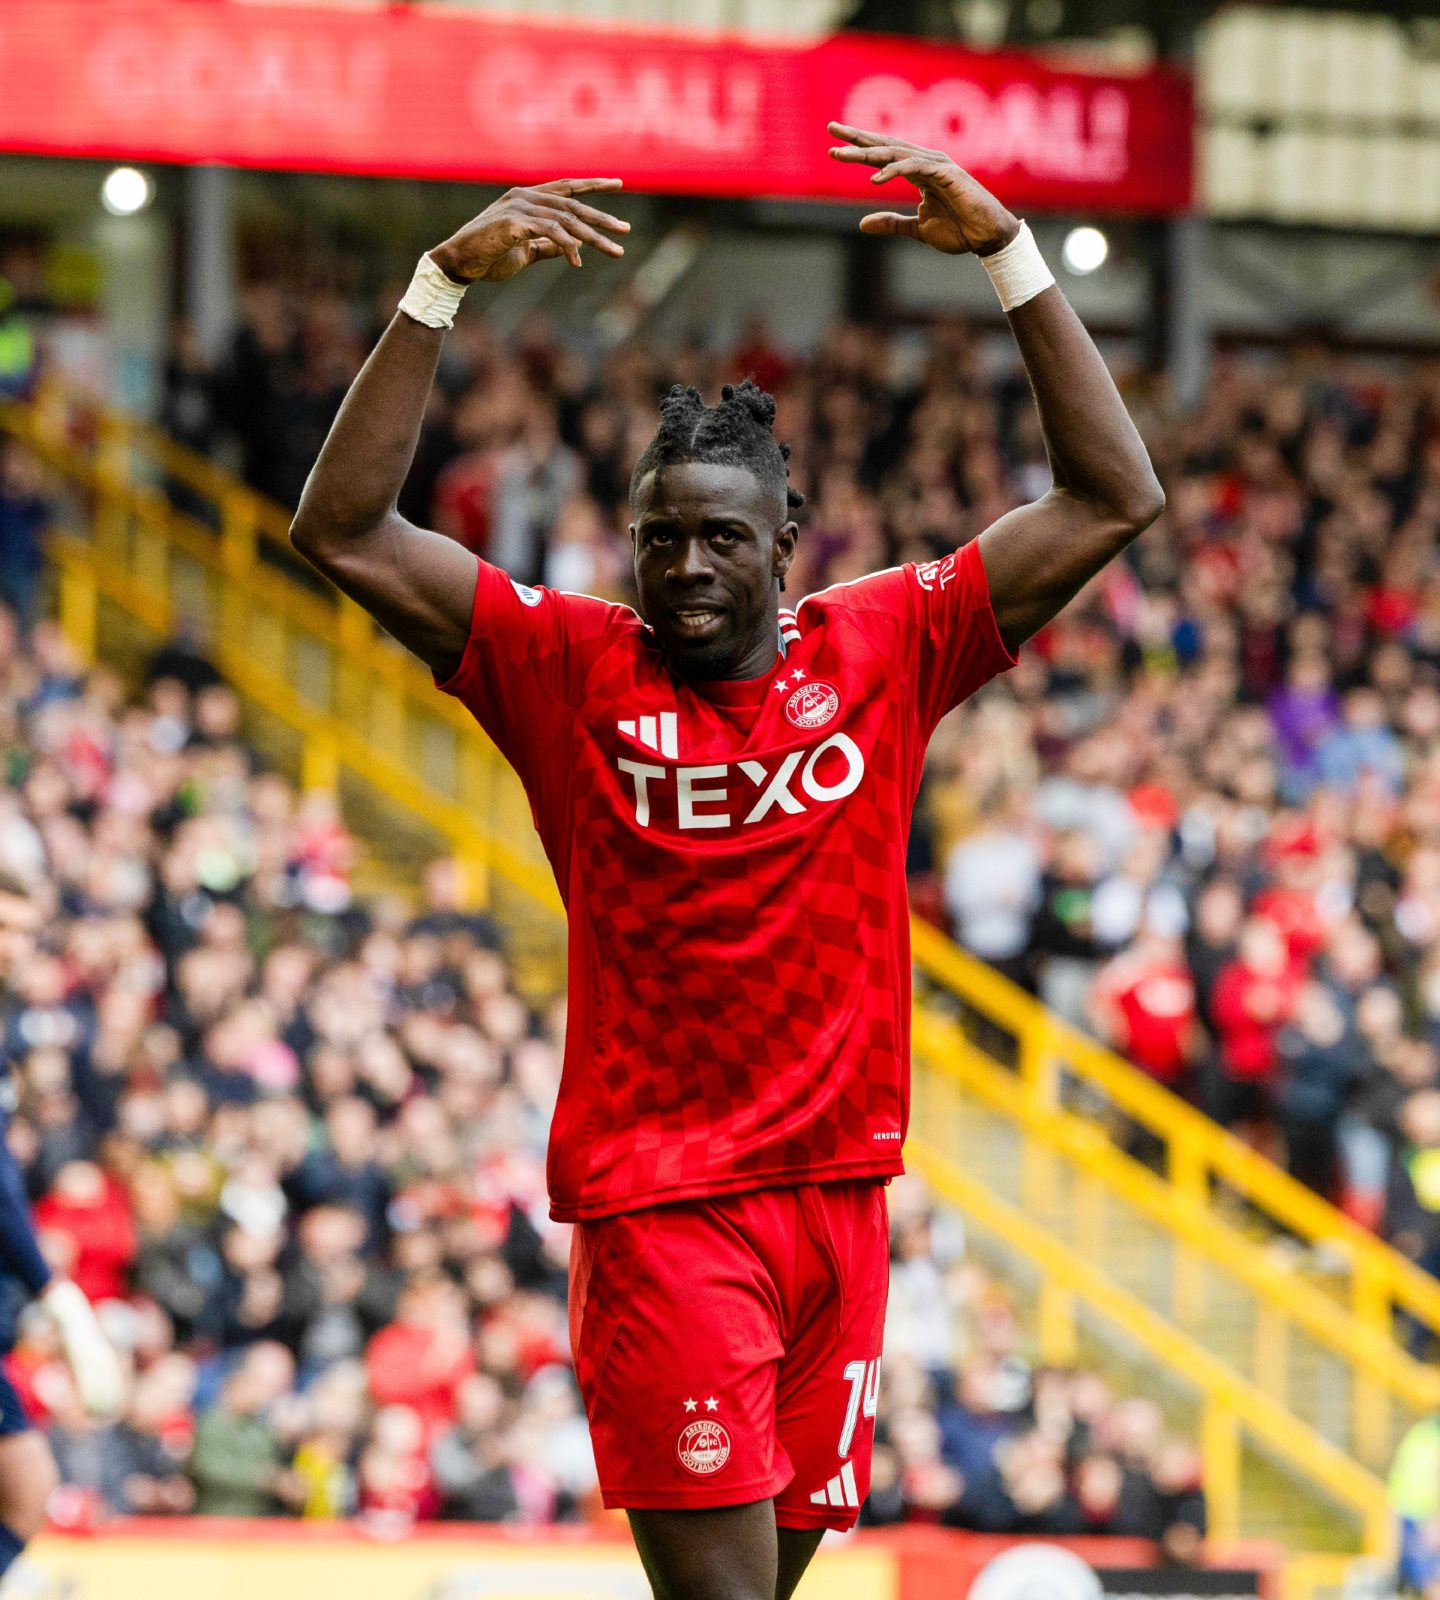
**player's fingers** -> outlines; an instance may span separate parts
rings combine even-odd
[[[899,177],[905,177],[917,182],[924,177],[935,173],[936,163],[933,157],[920,155],[892,161],[871,175],[872,184],[883,184]]]
[[[889,212],[867,214],[859,223],[859,230],[869,235],[920,238],[918,216]]]
[[[851,144],[860,146],[890,144],[895,142],[892,136],[872,132],[837,121],[832,121],[827,124],[827,130],[831,135],[844,140]]]
[[[529,241],[526,246],[529,252],[531,262],[559,258],[565,253],[558,244],[548,239],[534,239]]]
[[[545,213],[537,213],[526,217],[525,226],[532,239],[537,237],[551,241],[558,247],[558,252],[567,258],[572,266],[579,267],[581,263],[579,243],[565,227]]]
[[[584,193],[609,190],[616,190],[623,187],[623,180],[618,178],[565,178],[550,181],[533,187],[542,191],[565,195],[574,195]]]
[[[537,203],[555,208],[585,221],[591,225],[612,231],[629,232],[631,225],[629,221],[570,197],[542,195],[536,197]]]
[[[618,232],[628,232],[632,228],[630,223],[607,212],[568,197],[546,193],[534,196],[535,204],[555,209],[584,221],[592,226]]]
[[[871,146],[861,146],[854,144],[831,147],[830,154],[832,158],[843,162],[882,165],[917,154],[915,147],[889,143]]]
[[[581,242],[589,242],[602,252],[613,257],[622,257],[625,252],[622,244],[579,218],[571,216],[566,219],[564,225],[569,233]]]
[[[599,250],[608,255],[619,257],[624,254],[624,246],[565,209],[552,209],[537,204],[527,210],[527,218],[543,218],[554,224],[563,228],[568,235],[579,243],[591,243]]]

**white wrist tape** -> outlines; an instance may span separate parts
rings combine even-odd
[[[1019,231],[1013,240],[999,251],[979,258],[997,293],[1004,311],[1008,312],[1032,299],[1056,281],[1045,263],[1027,223],[1022,222]]]
[[[409,287],[399,303],[399,309],[414,320],[433,328],[451,328],[467,286],[450,279],[426,253],[421,257]]]

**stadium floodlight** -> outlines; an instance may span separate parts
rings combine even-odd
[[[118,216],[132,215],[144,209],[154,199],[155,187],[153,180],[141,170],[128,166],[119,166],[109,172],[101,186],[101,202],[108,213]]]
[[[1087,275],[1099,269],[1107,259],[1109,252],[1109,243],[1105,234],[1093,226],[1078,226],[1069,231],[1062,244],[1062,260],[1066,270],[1075,275]]]

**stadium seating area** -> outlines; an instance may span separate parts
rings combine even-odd
[[[941,728],[912,844],[914,898],[973,951],[1183,1093],[1431,1267],[1440,1267],[1440,1195],[1430,1177],[1440,1145],[1436,1042],[1440,1035],[1440,766],[1440,580],[1433,555],[1440,524],[1440,375],[1431,367],[1369,365],[1303,347],[1269,358],[1227,359],[1197,414],[1173,415],[1161,389],[1135,381],[1128,395],[1170,496],[1164,520],[1026,652],[1019,669]],[[795,480],[810,497],[794,590],[802,593],[903,560],[941,554],[1049,482],[1042,443],[1014,357],[955,322],[893,334],[841,326],[802,362],[756,321],[733,350],[623,348],[586,360],[534,318],[505,346],[478,317],[463,318],[449,345],[404,507],[533,582],[624,596],[627,579],[623,505],[629,465],[653,427],[655,398],[672,379],[708,387],[749,372],[777,392]],[[249,319],[223,376],[177,367],[169,413],[202,446],[238,427],[241,454],[256,485],[292,500],[369,333],[338,299],[285,296],[270,286],[252,292]]]
[[[1251,0],[1151,7],[1124,0],[691,0],[134,0],[0,0],[0,942],[0,1600],[295,1599],[321,1572],[351,1600],[769,1591],[858,1600],[1076,1600],[1440,1600],[1440,5]],[[807,1551],[760,1517],[669,1526],[607,1507],[623,1474],[654,1504],[742,1493],[756,1457],[710,1354],[745,1342],[694,1274],[704,1239],[663,1260],[664,1216],[635,1218],[636,1271],[572,1218],[561,1168],[612,1199],[718,1165],[775,1184],[814,1113],[810,1155],[891,1152],[880,1217],[812,1216],[783,1327],[778,1440]],[[748,463],[781,492],[779,665],[743,696],[702,677],[770,659],[774,620],[748,629],[765,575],[721,526],[747,502],[717,463]],[[657,1094],[622,1082],[656,1032],[693,1081],[683,1141],[643,1126]],[[712,534],[733,606],[658,600]],[[513,627],[457,658],[471,560]],[[858,1068],[807,1083],[786,1049],[816,1022]],[[863,1047],[899,1030],[910,1058],[899,1126]],[[786,1386],[838,1386],[808,1466]],[[880,866],[863,808],[896,774],[906,791]],[[933,619],[920,651],[888,649],[886,598]],[[616,1310],[654,1336],[629,1369],[602,1324]],[[638,959],[585,962],[581,922]],[[651,1268],[672,1311],[643,1314]],[[870,693],[878,649],[893,716]]]
[[[1153,411],[1146,428],[1171,504],[1163,524],[1032,648],[1004,692],[956,717],[936,758],[930,821],[945,904],[960,940],[1254,1143],[1431,1269],[1440,1268],[1440,1201],[1431,1178],[1440,1129],[1436,1052],[1440,1006],[1436,873],[1440,667],[1435,546],[1440,526],[1440,385],[1433,371],[1369,370],[1303,350],[1271,364],[1233,364],[1218,373],[1203,411],[1180,422]]]
[[[457,909],[455,873],[437,862],[421,915],[351,901],[348,837],[326,797],[297,795],[238,742],[235,699],[197,658],[171,650],[134,707],[103,672],[82,679],[46,624],[24,640],[7,622],[1,695],[12,783],[0,828],[0,868],[41,898],[48,958],[27,963],[4,1034],[22,1098],[11,1137],[26,1160],[50,1243],[110,1310],[139,1373],[128,1418],[100,1431],[80,1420],[41,1322],[27,1319],[14,1361],[86,1506],[333,1514],[354,1505],[383,1522],[432,1515],[544,1520],[593,1510],[593,1469],[564,1358],[564,1238],[544,1218],[541,1154],[564,1028],[562,1002],[536,1014],[513,993],[495,929]],[[1440,1149],[1437,745],[1440,741],[1440,594],[1431,570],[1440,509],[1440,378],[1427,370],[1367,368],[1304,349],[1218,370],[1205,409],[1181,421],[1143,384],[1130,393],[1171,499],[1163,523],[1027,651],[1019,669],[941,726],[911,844],[914,898],[974,951],[1260,1145],[1430,1266],[1440,1265]],[[508,345],[470,317],[451,339],[405,507],[528,579],[625,596],[624,485],[665,383],[754,375],[777,392],[796,481],[808,493],[797,593],[950,547],[1047,482],[1043,450],[1014,364],[958,323],[884,336],[844,327],[802,363],[756,323],[735,351],[623,349],[583,361],[534,320]],[[896,1261],[872,1521],[922,1518],[997,1529],[1165,1531],[1179,1554],[1203,1519],[1193,1451],[1167,1438],[1149,1402],[1111,1399],[1098,1376],[1028,1371],[1016,1312],[911,1179],[892,1190]],[[182,347],[171,373],[167,423],[199,448],[235,448],[256,485],[292,501],[368,335],[341,305],[260,291],[223,375]],[[32,533],[42,519],[32,469],[13,449],[0,479],[0,522]],[[34,607],[33,559],[2,591],[27,615]]]
[[[494,927],[457,907],[452,865],[434,863],[419,914],[351,896],[351,843],[327,796],[298,794],[240,741],[237,700],[203,659],[177,646],[163,652],[133,703],[108,671],[83,674],[52,624],[25,634],[0,610],[0,716],[8,783],[0,799],[0,956],[7,995],[2,1038],[17,1100],[8,1135],[27,1172],[46,1251],[95,1299],[133,1375],[124,1416],[103,1426],[83,1415],[45,1314],[21,1310],[10,1370],[54,1445],[67,1483],[55,1514],[83,1526],[111,1514],[360,1515],[383,1534],[433,1516],[538,1524],[596,1513],[593,1460],[569,1369],[564,1307],[566,1230],[546,1220],[541,1163],[565,1023],[562,1000],[535,1011],[515,995]],[[1192,1548],[1205,1516],[1193,1450],[1166,1438],[1150,1401],[1114,1401],[1097,1375],[1029,1371],[1014,1307],[964,1252],[964,1240],[911,1180],[895,1186],[896,1290],[873,1522],[927,1519],[991,1528],[1111,1530],[1167,1537],[1178,1555]]]

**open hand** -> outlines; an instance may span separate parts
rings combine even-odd
[[[631,224],[574,197],[582,194],[620,189],[623,180],[611,178],[558,179],[538,186],[512,188],[429,254],[448,276],[460,282],[503,282],[534,262],[564,256],[574,268],[581,265],[581,245],[590,244],[609,256],[623,256],[623,246],[609,235],[628,233]]]
[[[971,252],[984,257],[1006,246],[1019,231],[1020,221],[978,182],[942,152],[831,121],[828,132],[848,142],[830,150],[833,159],[877,167],[871,181],[877,185],[903,176],[921,191],[918,213],[876,212],[861,218],[860,229],[867,234],[915,238],[946,254]]]

